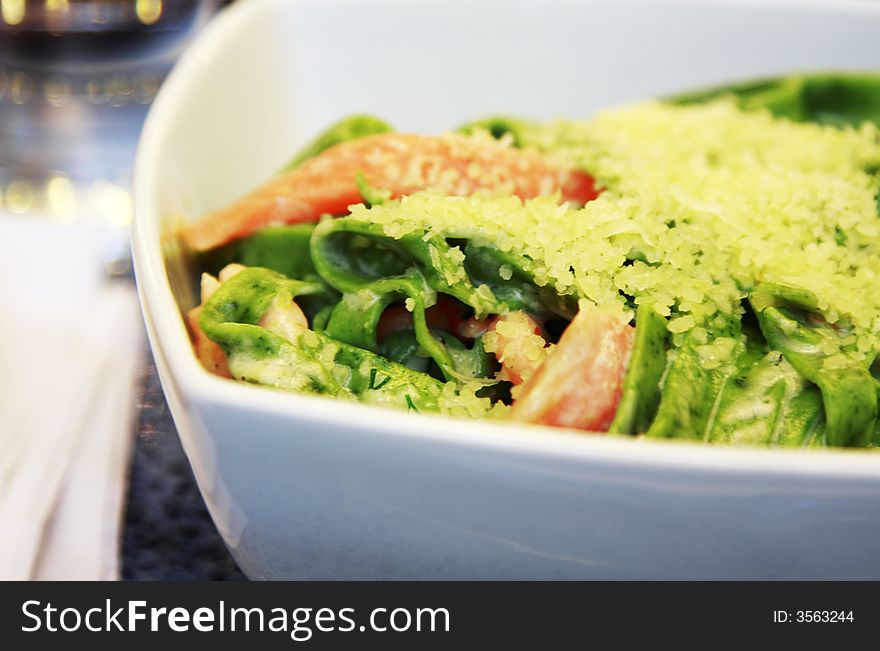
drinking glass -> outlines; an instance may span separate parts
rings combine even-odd
[[[146,112],[166,73],[189,40],[223,2],[213,0],[0,0],[0,213],[33,214],[60,221],[92,221],[126,230],[131,218],[129,186],[135,148]]]

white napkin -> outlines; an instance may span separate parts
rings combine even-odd
[[[95,227],[61,226],[33,216],[21,219],[0,213],[0,296],[3,302],[0,324],[0,579],[118,579],[119,532],[134,409],[135,375],[143,341],[142,326],[135,290],[128,282],[105,278],[101,259],[111,234]]]

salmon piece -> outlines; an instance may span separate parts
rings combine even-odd
[[[225,354],[219,345],[207,337],[199,325],[199,318],[204,305],[200,304],[187,312],[187,320],[197,357],[205,369],[214,374],[228,378],[233,377],[229,370]]]
[[[360,172],[370,187],[390,191],[393,198],[428,189],[451,195],[468,195],[480,189],[506,191],[525,199],[560,191],[563,200],[584,204],[598,195],[593,179],[587,174],[534,151],[516,149],[496,141],[456,134],[437,136],[385,133],[339,143],[251,192],[228,207],[208,214],[182,229],[181,236],[193,250],[205,251],[248,235],[265,226],[315,221],[323,214],[339,215],[347,213],[348,206],[364,201],[355,179]]]
[[[615,415],[622,393],[624,379],[633,344],[635,330],[619,316],[593,307],[581,309],[566,329],[555,348],[536,372],[521,387],[521,391],[511,407],[511,419],[516,421],[602,432],[607,431]]]
[[[260,319],[258,325],[295,344],[302,331],[308,329],[309,325],[306,316],[294,300],[280,294],[275,296],[269,307]]]

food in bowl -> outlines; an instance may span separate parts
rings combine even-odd
[[[480,120],[445,135],[398,134],[376,117],[355,116],[328,129],[265,186],[185,227],[180,236],[202,259],[202,304],[188,314],[197,354],[208,370],[244,382],[421,412],[498,419],[626,435],[779,446],[879,446],[877,356],[880,346],[880,206],[880,78],[870,75],[803,75],[746,84],[607,110],[590,119],[543,123],[507,118]]]

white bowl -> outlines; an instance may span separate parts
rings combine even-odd
[[[168,226],[176,215],[192,218],[223,204],[265,179],[318,130],[347,113],[372,112],[404,130],[440,131],[484,114],[503,112],[543,118],[588,116],[600,106],[746,77],[808,69],[880,68],[880,7],[864,3],[548,2],[243,0],[218,16],[186,54],[165,84],[145,125],[136,166],[134,249],[138,283],[157,366],[180,436],[212,516],[241,568],[251,577],[297,579],[880,578],[880,455],[870,452],[727,449],[680,443],[613,439],[561,431],[421,416],[236,384],[205,373],[193,354],[180,312],[194,305],[194,274]]]

